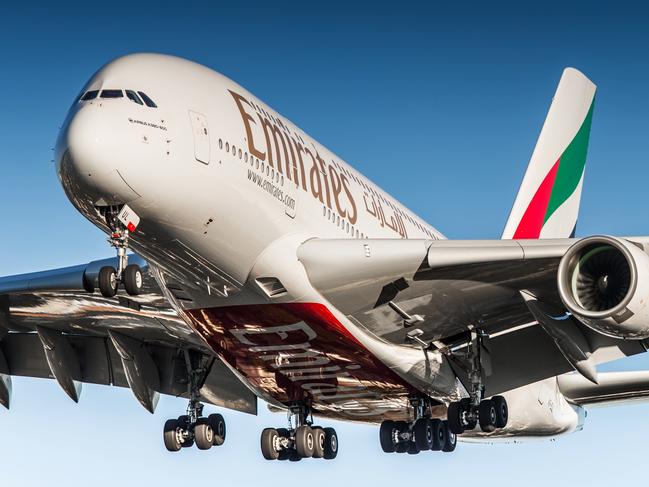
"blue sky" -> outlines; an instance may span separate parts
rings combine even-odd
[[[187,57],[218,70],[236,80],[394,195],[451,238],[495,238],[499,237],[563,67],[576,66],[599,85],[577,236],[604,233],[624,235],[648,234],[647,207],[649,108],[649,9],[641,2],[387,2],[243,2],[123,2],[78,3],[25,1],[0,3],[0,192],[5,236],[0,240],[0,275],[57,267],[112,255],[101,233],[84,220],[67,201],[55,177],[51,149],[69,104],[90,75],[106,61],[129,52],[156,51]],[[375,426],[335,424],[341,438],[341,454],[335,462],[303,461],[296,465],[261,460],[258,433],[266,426],[283,424],[284,417],[263,411],[257,418],[225,411],[230,435],[225,446],[205,453],[194,449],[171,456],[162,449],[161,430],[164,420],[185,410],[185,401],[163,397],[155,416],[148,415],[127,390],[86,386],[79,405],[74,405],[52,381],[17,379],[12,412],[0,411],[0,451],[3,485],[128,485],[145,482],[171,486],[188,477],[197,482],[236,482],[246,485],[292,478],[317,486],[363,482],[384,485],[405,482],[450,483],[470,476],[473,467],[485,485],[587,482],[596,485],[644,479],[649,406],[637,405],[590,411],[584,432],[556,440],[517,445],[460,445],[454,454],[382,455]],[[638,357],[610,365],[606,369],[636,369],[649,367],[649,359]]]

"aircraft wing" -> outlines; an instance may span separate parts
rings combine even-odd
[[[0,278],[0,403],[9,408],[11,393],[11,376],[23,376],[55,379],[73,400],[78,401],[83,382],[131,388],[138,401],[150,412],[154,411],[160,393],[188,398],[189,370],[200,371],[202,384],[200,394],[203,401],[230,409],[257,414],[256,397],[209,349],[172,309],[153,277],[155,269],[138,256],[133,255],[129,262],[140,264],[144,279],[142,294],[131,297],[121,292],[114,298],[105,298],[98,293],[87,292],[95,284],[100,267],[116,264],[116,259],[107,259],[76,266],[28,274]]]
[[[466,385],[468,368],[462,359],[462,350],[469,342],[470,330],[479,328],[490,334],[484,351],[489,364],[485,381],[487,395],[493,395],[543,379],[575,370],[590,381],[597,381],[596,364],[646,351],[647,341],[618,339],[598,333],[567,312],[557,289],[557,270],[562,257],[579,239],[490,240],[479,241],[368,239],[362,240],[312,239],[302,244],[297,254],[315,288],[353,322],[389,342],[420,347],[422,343],[445,353],[459,380]],[[646,238],[632,238],[634,246],[646,246]]]

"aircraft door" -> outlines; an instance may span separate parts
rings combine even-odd
[[[192,127],[194,143],[195,158],[196,160],[205,164],[209,164],[210,160],[210,143],[207,119],[203,114],[190,110],[189,113]]]

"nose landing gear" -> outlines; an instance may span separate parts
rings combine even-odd
[[[129,233],[135,231],[137,224],[132,220],[140,221],[128,206],[124,205],[118,213],[116,209],[105,209],[103,213],[105,220],[111,231],[108,241],[110,245],[116,249],[117,253],[118,265],[117,269],[111,266],[105,266],[100,269],[98,277],[99,290],[104,297],[114,297],[117,293],[120,282],[128,294],[134,296],[140,294],[143,284],[142,272],[139,266],[135,264],[128,264],[128,257],[127,252],[129,245]]]
[[[281,460],[298,461],[304,458],[321,458],[329,460],[336,458],[338,451],[338,438],[335,429],[312,426],[313,420],[309,419],[310,409],[307,405],[300,404],[289,407],[289,428],[265,428],[261,434],[261,449],[263,457],[268,460]],[[296,428],[292,427],[291,417],[295,418]]]

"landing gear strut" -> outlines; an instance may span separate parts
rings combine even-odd
[[[470,386],[469,397],[449,404],[447,417],[450,430],[456,434],[461,434],[468,430],[473,430],[479,422],[482,432],[492,432],[507,425],[508,419],[508,409],[506,399],[501,396],[495,396],[490,399],[484,399],[484,380],[485,376],[483,350],[485,350],[485,342],[488,336],[483,330],[478,329],[471,331],[471,341],[468,348],[467,357],[470,363],[469,376]]]
[[[329,460],[336,458],[338,451],[338,439],[336,431],[332,428],[323,428],[319,426],[314,426],[309,405],[304,404],[295,404],[290,407],[288,412],[289,418],[289,428],[265,428],[261,434],[261,449],[263,457],[268,460],[281,460],[298,461],[304,458],[323,458]],[[293,419],[296,424],[293,428]]]
[[[111,266],[105,266],[100,269],[98,277],[99,288],[101,293],[104,297],[112,297],[116,295],[120,283],[122,283],[126,292],[130,295],[136,295],[140,294],[142,288],[143,282],[142,272],[139,266],[135,264],[128,264],[128,257],[127,252],[129,245],[129,233],[135,229],[132,223],[125,224],[121,216],[124,211],[123,207],[118,213],[117,208],[110,208],[103,210],[104,218],[111,231],[108,241],[110,245],[116,249],[117,253],[118,265],[117,269]]]
[[[410,422],[386,420],[381,423],[379,434],[380,442],[382,450],[387,453],[400,453],[417,454],[423,451],[438,451],[451,452],[455,450],[457,439],[456,434],[450,431],[447,421],[430,417],[430,402],[423,398],[413,397],[410,401],[414,411],[414,420]]]
[[[196,367],[192,367],[192,358],[187,350],[185,352],[185,360],[188,368],[189,380],[188,386],[190,398],[186,414],[174,419],[170,419],[165,422],[163,433],[164,444],[167,450],[173,452],[195,445],[201,450],[207,450],[214,446],[220,446],[225,442],[226,434],[226,424],[221,414],[212,414],[207,417],[202,417],[204,405],[199,401],[199,391],[209,370],[203,362]]]

